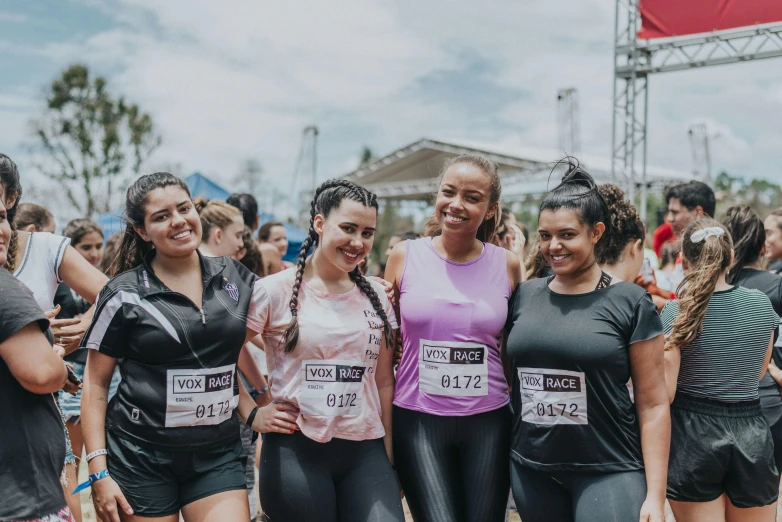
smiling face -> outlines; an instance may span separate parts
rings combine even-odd
[[[8,250],[12,231],[11,230],[10,224],[7,218],[7,213],[3,198],[0,198],[0,267],[6,266]]]
[[[595,259],[594,248],[605,229],[604,223],[597,223],[593,228],[581,221],[576,211],[564,207],[554,211],[547,209],[542,211],[539,216],[540,251],[556,275],[566,276],[581,272],[593,264]]]
[[[103,255],[103,236],[97,232],[93,231],[82,236],[79,242],[72,246],[93,266],[98,266],[102,259]]]
[[[476,166],[466,163],[456,163],[448,168],[442,177],[438,193],[435,202],[435,216],[443,233],[475,236],[479,227],[485,220],[493,217],[498,210],[498,202],[490,203],[491,189],[491,181],[489,175]]]
[[[270,229],[268,242],[276,246],[282,256],[285,256],[288,248],[288,243],[286,230],[284,226],[275,226]]]
[[[151,242],[160,254],[170,257],[180,257],[189,255],[200,245],[202,228],[199,216],[194,207],[190,197],[184,189],[175,185],[170,185],[154,189],[147,195],[144,207],[144,227],[135,227],[136,232],[146,241]]]
[[[316,215],[313,222],[313,228],[319,237],[319,241],[316,254],[341,272],[350,272],[356,268],[361,260],[366,257],[373,245],[377,216],[377,209],[349,199],[343,199],[338,207],[332,211],[326,218],[320,214]]]

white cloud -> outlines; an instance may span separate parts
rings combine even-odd
[[[583,152],[607,156],[610,152],[614,1],[610,0],[562,0],[555,5],[543,0],[474,2],[457,0],[443,4],[415,1],[348,0],[263,3],[248,1],[123,0],[95,6],[116,19],[116,26],[83,39],[27,47],[0,41],[0,50],[53,64],[52,75],[71,61],[80,60],[111,79],[111,87],[152,114],[165,140],[153,163],[181,163],[185,171],[199,170],[228,183],[245,157],[261,158],[267,172],[285,187],[294,168],[303,126],[314,123],[320,126],[319,171],[324,178],[348,171],[364,143],[380,155],[424,136],[450,136],[547,147],[556,146],[556,90],[565,87],[579,88]],[[707,119],[725,136],[715,142],[714,168],[782,179],[782,170],[775,165],[780,129],[777,116],[782,109],[782,83],[770,61],[650,77],[649,159],[654,164],[689,171],[691,162],[686,130],[691,121]],[[7,106],[15,106],[16,115],[33,109],[27,93],[7,93],[0,88],[0,113],[6,122]],[[472,64],[486,64],[480,83],[474,82]],[[484,98],[502,94],[501,102],[483,109]],[[450,98],[443,90],[450,94],[471,89],[486,89]],[[445,87],[433,80],[444,76],[450,80]],[[0,130],[0,142],[14,134]]]
[[[27,21],[28,17],[24,15],[18,13],[14,13],[5,11],[0,11],[0,22],[19,23],[23,23]]]

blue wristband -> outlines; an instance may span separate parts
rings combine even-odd
[[[88,480],[78,485],[78,487],[71,494],[75,494],[91,486],[91,483],[101,479],[109,476],[109,472],[107,468],[95,474],[89,475]]]
[[[257,390],[253,390],[250,394],[251,398],[254,400],[258,395],[262,395],[266,393],[268,390],[268,385],[259,391]]]

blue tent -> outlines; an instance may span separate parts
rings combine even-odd
[[[196,172],[184,179],[187,184],[193,198],[204,197],[210,200],[226,201],[230,193],[210,179],[200,173]],[[119,209],[96,217],[95,221],[103,228],[105,238],[124,231],[124,224],[122,218],[125,209]],[[301,245],[307,234],[290,223],[284,223],[289,243],[288,251],[284,257],[286,261],[295,262]],[[259,216],[261,224],[277,220],[273,215],[261,212]]]
[[[307,236],[307,232],[303,231],[291,223],[283,222],[288,241],[288,248],[283,260],[295,263],[298,257],[299,251],[303,242]],[[274,215],[263,212],[259,213],[260,221],[260,225],[272,221],[278,221]]]

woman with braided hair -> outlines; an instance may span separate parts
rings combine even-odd
[[[415,522],[475,521],[495,522],[504,520],[509,489],[509,458],[511,423],[507,382],[503,369],[501,344],[511,293],[522,278],[519,256],[493,244],[500,218],[501,184],[497,165],[480,155],[468,154],[452,158],[442,169],[434,205],[435,212],[428,228],[433,236],[399,242],[390,254],[385,275],[397,290],[404,350],[398,367],[394,406],[394,449],[398,472]]]
[[[759,396],[759,382],[766,373],[773,347],[773,334],[780,321],[768,297],[762,291],[731,285],[727,280],[734,258],[734,244],[726,228],[713,219],[701,219],[689,225],[682,235],[682,264],[685,277],[679,287],[678,297],[664,308],[661,316],[666,337],[666,381],[673,400],[671,406],[671,447],[668,471],[667,495],[677,522],[724,521],[758,522],[773,520],[779,491],[778,471],[774,461],[774,445],[767,421],[763,416]]]
[[[308,522],[400,522],[404,520],[399,491],[393,470],[391,415],[394,381],[392,365],[394,330],[397,324],[393,308],[379,283],[365,279],[357,267],[373,246],[378,207],[375,195],[347,180],[329,180],[318,187],[313,198],[309,233],[301,247],[296,267],[260,279],[255,285],[247,325],[264,339],[273,403],[258,410],[255,422],[265,434],[260,467],[260,498],[265,520]]]

